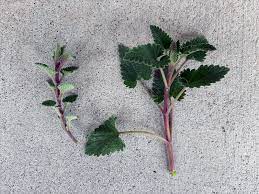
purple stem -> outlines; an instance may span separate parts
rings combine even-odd
[[[69,129],[67,125],[67,124],[64,113],[64,108],[62,102],[62,98],[60,89],[57,87],[60,85],[62,77],[61,73],[61,69],[63,65],[62,63],[58,61],[59,62],[55,62],[55,79],[54,77],[55,85],[55,94],[57,105],[58,110],[60,114],[60,118],[62,127],[66,133],[67,133],[74,143],[76,143],[78,142],[76,138],[73,135]]]
[[[175,172],[174,161],[173,151],[172,142],[172,134],[171,134],[173,122],[172,117],[170,117],[172,114],[173,110],[172,108],[170,113],[170,107],[171,105],[170,100],[170,96],[169,92],[170,92],[171,81],[173,74],[174,68],[171,66],[169,66],[166,80],[167,78],[168,87],[165,86],[164,91],[164,104],[162,114],[163,112],[164,126],[164,131],[166,139],[168,142],[168,144],[166,144],[167,155],[168,159],[168,167],[171,174],[172,174]]]

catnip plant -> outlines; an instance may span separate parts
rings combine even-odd
[[[138,82],[145,87],[154,101],[158,106],[163,118],[164,126],[164,137],[150,131],[118,131],[116,127],[116,117],[112,116],[90,134],[85,149],[85,154],[99,156],[109,154],[113,152],[123,150],[125,145],[120,136],[126,134],[143,134],[157,139],[165,143],[170,174],[175,176],[176,172],[174,162],[173,145],[174,107],[176,101],[180,101],[184,99],[187,89],[198,88],[209,85],[218,81],[230,70],[227,67],[215,65],[202,65],[195,69],[185,68],[187,61],[194,61],[203,62],[208,52],[216,49],[213,45],[209,44],[207,39],[203,36],[198,36],[188,41],[182,42],[173,40],[169,35],[157,26],[151,25],[150,28],[154,41],[154,43],[145,44],[132,48],[127,47],[121,44],[119,45],[118,49],[120,61],[121,73],[125,85],[129,88],[135,88]],[[152,88],[148,88],[143,81],[153,79]]]
[[[70,92],[75,88],[73,84],[69,83],[63,82],[64,78],[79,68],[75,66],[64,67],[68,61],[74,58],[70,53],[65,51],[65,46],[61,46],[58,44],[53,54],[53,59],[54,67],[41,63],[36,63],[37,66],[46,73],[49,77],[47,81],[48,86],[53,92],[55,96],[55,100],[45,100],[42,105],[52,108],[57,114],[61,122],[62,127],[64,130],[72,140],[73,142],[78,143],[77,139],[73,135],[71,131],[72,125],[72,121],[77,119],[77,116],[69,114],[65,112],[69,105],[77,100],[78,95]]]

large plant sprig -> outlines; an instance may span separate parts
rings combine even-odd
[[[77,139],[73,135],[71,131],[71,122],[77,118],[77,116],[71,115],[65,115],[65,111],[68,105],[72,103],[77,99],[78,95],[72,93],[64,97],[64,95],[74,89],[74,85],[70,83],[62,83],[65,76],[70,74],[79,68],[75,66],[63,67],[69,60],[73,58],[71,54],[65,51],[65,46],[61,46],[58,44],[53,54],[54,68],[42,63],[35,63],[50,77],[47,81],[48,85],[55,95],[55,100],[47,100],[41,103],[42,105],[50,107],[54,109],[58,115],[59,120],[60,119],[62,127],[69,136],[73,141],[73,142],[77,143]]]
[[[101,126],[91,133],[86,144],[86,154],[99,156],[122,150],[126,146],[119,136],[125,134],[141,134],[150,136],[162,141],[166,146],[168,160],[169,170],[172,175],[176,175],[172,145],[173,139],[173,114],[175,101],[179,101],[183,99],[188,88],[198,88],[202,86],[207,86],[220,80],[229,70],[227,67],[210,65],[202,65],[197,69],[183,69],[187,60],[195,60],[203,63],[208,51],[212,51],[216,48],[208,43],[207,39],[203,36],[199,36],[191,40],[181,44],[180,41],[175,41],[160,28],[152,25],[150,28],[155,42],[151,44],[141,45],[133,48],[129,48],[123,45],[119,45],[119,52],[122,78],[126,86],[130,88],[134,88],[139,80],[148,80],[152,78],[153,71],[153,84],[152,89],[147,90],[159,107],[163,116],[164,126],[164,138],[152,132],[144,130],[138,131],[127,131],[119,132],[115,126],[115,116],[109,119]]]

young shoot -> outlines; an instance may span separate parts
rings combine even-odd
[[[64,82],[64,78],[79,68],[75,66],[64,67],[68,61],[74,58],[71,54],[65,51],[65,46],[61,46],[58,44],[53,54],[53,67],[42,63],[36,63],[37,66],[47,74],[49,78],[48,77],[47,83],[49,87],[53,92],[55,97],[53,100],[45,100],[42,105],[52,108],[56,113],[61,122],[61,125],[64,130],[72,140],[73,142],[77,143],[77,139],[73,135],[71,131],[72,125],[72,121],[77,119],[77,116],[68,114],[66,114],[66,110],[70,104],[77,100],[78,95],[70,92],[75,88],[73,84]]]

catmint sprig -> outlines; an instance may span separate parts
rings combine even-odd
[[[145,80],[149,80],[153,77],[153,83],[152,88],[147,89],[148,94],[153,98],[154,102],[158,105],[163,117],[164,125],[164,138],[152,132],[140,130],[118,131],[115,125],[116,117],[111,117],[107,120],[98,128],[91,133],[86,144],[86,154],[100,156],[124,149],[125,145],[120,136],[126,134],[145,135],[160,140],[165,144],[168,161],[168,168],[171,175],[176,176],[176,170],[174,162],[173,146],[173,138],[174,114],[175,101],[180,101],[184,99],[187,89],[192,88],[198,88],[203,86],[207,86],[222,79],[229,70],[227,67],[215,65],[202,65],[196,69],[183,69],[189,60],[203,62],[208,52],[216,49],[213,45],[209,44],[207,39],[203,36],[199,36],[183,43],[178,40],[174,41],[167,33],[157,26],[151,25],[150,29],[155,43],[151,43],[130,48],[120,44],[118,49],[119,53],[121,72],[122,78],[126,86],[130,88],[135,88],[139,80],[141,84]]]
[[[61,46],[58,44],[53,54],[53,58],[54,68],[48,65],[41,63],[35,63],[45,72],[46,72],[49,77],[47,81],[49,87],[53,92],[55,96],[55,100],[47,100],[41,103],[42,105],[50,107],[55,110],[61,122],[62,127],[72,140],[73,142],[78,143],[77,139],[73,135],[71,131],[72,125],[72,121],[77,119],[78,117],[74,115],[67,115],[65,111],[68,105],[72,103],[77,100],[78,94],[67,94],[75,88],[73,84],[69,83],[63,82],[64,77],[74,72],[79,68],[75,66],[63,67],[69,60],[73,59],[73,56],[69,53],[65,51],[65,46]]]

